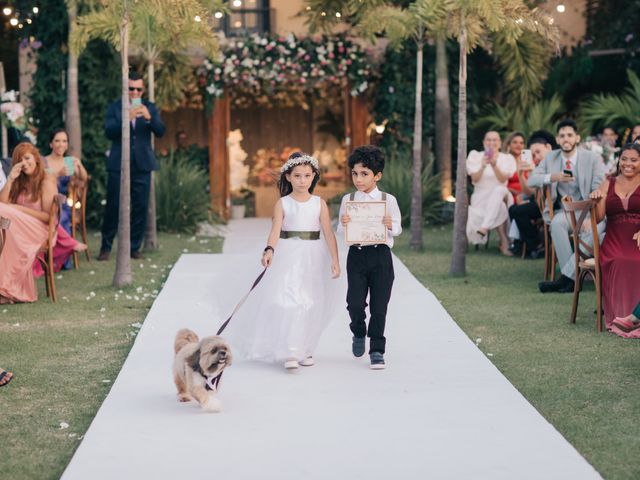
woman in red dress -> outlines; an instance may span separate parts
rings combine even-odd
[[[607,218],[606,234],[600,250],[600,261],[602,276],[603,305],[606,325],[609,330],[626,337],[640,338],[640,324],[632,325],[626,332],[613,323],[616,317],[627,317],[632,313],[640,298],[640,284],[638,277],[640,266],[640,144],[626,144],[621,153],[619,163],[619,174],[603,182],[600,188],[591,194],[591,198],[596,200],[596,215],[598,221]]]

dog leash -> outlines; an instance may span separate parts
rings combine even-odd
[[[264,269],[258,276],[254,281],[250,289],[245,295],[238,303],[228,318],[217,331],[216,335],[220,335],[224,330],[227,326],[235,314],[244,303],[250,294],[253,290],[260,282],[264,276],[266,272],[268,267],[265,267]],[[204,376],[206,380],[206,388],[209,390],[213,390],[217,391],[218,386],[224,371],[223,369],[216,377],[212,377]]]
[[[265,267],[264,269],[255,280],[249,291],[245,295],[238,303],[228,318],[217,331],[216,335],[220,335],[228,325],[234,315],[244,303],[253,289],[258,285],[264,276],[266,272],[268,267]]]

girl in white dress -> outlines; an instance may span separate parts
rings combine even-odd
[[[319,179],[319,168],[317,160],[310,156],[297,152],[291,155],[281,170],[281,176],[278,184],[281,197],[275,205],[271,230],[262,258],[262,265],[269,268],[262,281],[255,289],[230,323],[226,333],[233,348],[246,358],[267,361],[284,361],[285,368],[289,370],[297,369],[299,365],[310,366],[314,364],[313,354],[321,334],[331,317],[330,311],[336,303],[331,298],[333,289],[332,280],[340,275],[337,243],[332,229],[328,207],[322,198],[311,194]],[[321,230],[325,241],[321,241]]]

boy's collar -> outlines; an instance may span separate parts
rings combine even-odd
[[[367,192],[362,191],[360,192],[366,195],[372,196],[372,197],[376,195],[379,191],[378,186],[377,188],[377,184],[371,191],[367,193]]]

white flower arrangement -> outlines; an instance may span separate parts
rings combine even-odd
[[[620,148],[612,146],[608,143],[603,141],[598,137],[590,137],[592,136],[586,138],[582,145],[584,148],[597,154],[601,157],[602,161],[605,166],[608,174],[609,173],[615,172],[617,168],[618,158],[617,158]]]
[[[345,76],[348,81],[352,96],[361,95],[368,89],[372,66],[365,50],[359,45],[343,35],[330,37],[298,38],[294,35],[262,37],[254,34],[237,40],[230,40],[222,46],[221,57],[207,59],[200,71],[205,99],[209,106],[226,92],[231,94],[236,105],[242,106],[247,104],[292,106],[303,100],[311,91],[332,86],[342,86]],[[227,90],[226,86],[233,87]]]
[[[298,165],[305,164],[311,164],[316,171],[320,170],[319,164],[317,159],[309,155],[306,154],[299,157],[293,158],[289,158],[285,164],[281,168],[279,172],[284,173]]]
[[[22,104],[18,102],[19,97],[19,93],[13,90],[10,90],[3,93],[0,99],[0,121],[6,128],[14,128],[19,131],[33,143],[35,143],[35,134],[33,124],[33,120]]]

